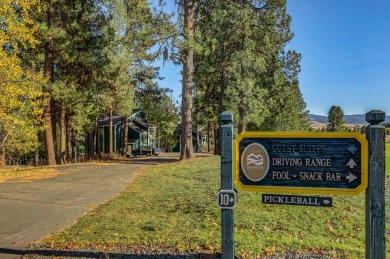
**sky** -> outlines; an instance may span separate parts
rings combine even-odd
[[[364,114],[372,110],[383,110],[387,116],[390,112],[390,0],[384,0],[295,0],[287,0],[287,11],[292,18],[291,30],[294,34],[292,41],[287,45],[287,49],[294,50],[302,54],[301,69],[299,76],[300,88],[309,113],[326,116],[332,105],[340,106],[346,115],[355,114]],[[167,61],[161,68],[160,73],[165,79],[159,82],[160,87],[166,87],[173,90],[173,100],[181,102],[181,83],[180,66],[176,66]],[[168,6],[172,11],[176,7]]]

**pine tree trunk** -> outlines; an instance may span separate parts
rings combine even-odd
[[[215,126],[218,124],[216,123],[214,123],[214,128],[213,126],[214,134],[214,154],[216,155],[220,155],[220,142],[219,131],[219,127]]]
[[[180,160],[195,158],[194,157],[192,138],[192,96],[193,76],[193,72],[194,68],[193,66],[194,52],[192,48],[187,45],[183,52],[182,59],[183,59],[182,104],[182,130],[181,147],[181,151]],[[188,43],[192,41],[194,37],[194,18],[195,20],[194,1],[192,0],[184,0],[184,13],[185,19],[184,30],[185,32],[184,37],[184,41]]]
[[[225,111],[224,99],[225,97],[226,82],[225,73],[224,69],[222,69],[221,74],[221,92],[219,98],[219,114],[220,114]],[[214,153],[215,155],[219,155],[220,153],[220,146],[219,129],[221,125],[221,122],[217,122],[219,123],[214,123]],[[217,124],[218,126],[218,127],[216,126]]]
[[[61,164],[65,164],[66,162],[66,118],[65,109],[61,108],[60,113],[60,162]]]
[[[91,160],[94,155],[95,146],[94,143],[94,136],[95,136],[94,132],[87,134],[87,148],[86,146],[87,153],[86,160]]]
[[[72,160],[72,130],[70,126],[69,119],[69,113],[67,117],[66,115],[66,125],[67,143],[67,154],[66,159],[69,164]]]
[[[239,94],[240,102],[238,108],[239,113],[238,126],[238,134],[245,131],[246,110],[246,108],[244,102],[246,97],[244,91],[240,89]],[[245,78],[245,72],[243,67],[241,65],[242,73],[241,71],[243,78]]]
[[[75,163],[76,161],[75,153],[76,143],[76,134],[75,130],[71,128],[69,131],[69,135],[70,141],[68,142],[69,144],[69,151],[70,149],[69,155],[70,153],[69,159],[70,161]]]
[[[6,161],[5,157],[6,157],[4,152],[1,152],[0,159],[0,167],[5,167]]]
[[[46,128],[44,132],[45,134],[45,141],[47,160],[48,165],[56,165],[55,155],[54,142],[52,124],[52,107],[51,98],[47,98],[44,102],[43,116]],[[44,73],[45,78],[52,79],[52,68],[54,48],[52,35],[49,34],[46,44],[45,50]],[[48,2],[47,20],[47,24],[50,29],[54,14],[54,9],[53,5],[50,0]],[[44,92],[48,93],[48,89],[44,89]]]
[[[44,119],[46,127],[45,132],[45,141],[47,160],[47,164],[50,165],[55,165],[56,163],[55,156],[54,143],[52,131],[52,121],[51,112],[50,99],[44,106]]]
[[[39,164],[39,144],[38,144],[40,140],[40,138],[38,134],[37,133],[37,138],[38,140],[35,146],[34,159],[34,166],[38,166]]]
[[[161,148],[161,144],[160,133],[160,128],[158,125],[156,133],[157,147],[157,148]]]
[[[92,154],[96,154],[99,155],[100,151],[97,150],[98,146],[97,148],[98,132],[98,118],[96,115],[95,119],[95,123],[93,135],[93,150],[91,150]]]
[[[200,149],[200,143],[199,138],[200,136],[199,129],[200,128],[196,127],[196,152],[199,152],[197,153],[201,152]]]
[[[52,97],[51,100],[51,112],[52,130],[53,142],[55,159],[57,164],[59,163],[59,159],[57,151],[57,133],[56,135],[57,130],[56,117],[57,119],[56,107],[56,103]],[[54,75],[54,71],[52,67],[52,75]],[[54,80],[53,81],[54,83]]]
[[[211,137],[210,126],[210,122],[208,122],[207,125],[207,148],[209,154],[210,152],[210,141]]]
[[[127,151],[127,145],[128,127],[128,121],[127,116],[123,116],[122,119],[122,134],[121,138],[122,142],[122,150],[121,155],[124,156],[126,155]]]
[[[245,126],[246,110],[244,104],[242,103],[243,99],[242,100],[244,94],[241,91],[240,94],[241,102],[238,108],[239,113],[238,126],[238,134],[245,131]]]
[[[110,106],[109,117],[109,154],[111,155],[113,152],[113,120],[112,115],[113,117],[112,110],[112,106]]]

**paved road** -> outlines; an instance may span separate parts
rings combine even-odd
[[[174,154],[165,154],[161,156],[153,157],[133,158],[129,160],[100,164],[82,164],[58,167],[59,175],[53,178],[35,180],[31,182],[10,182],[0,183],[0,258],[19,258],[29,243],[39,240],[51,234],[68,226],[80,217],[100,204],[104,203],[124,189],[135,177],[137,172],[144,168],[166,162],[173,162],[178,160],[178,156]]]

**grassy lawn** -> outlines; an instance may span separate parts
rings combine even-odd
[[[91,246],[107,248],[148,246],[154,248],[167,248],[179,251],[199,251],[220,252],[220,210],[217,206],[215,197],[220,185],[220,157],[213,156],[190,161],[158,166],[143,173],[123,192],[119,196],[88,214],[71,227],[46,239],[43,243],[52,248],[79,248],[85,246]],[[364,258],[365,219],[364,194],[356,196],[333,196],[333,208],[323,208],[281,205],[265,205],[261,203],[261,193],[238,192],[238,205],[235,210],[235,243],[236,255],[245,258],[253,258],[257,255],[280,253],[290,250],[305,253],[309,252],[328,255],[334,258]],[[387,257],[390,257],[390,226],[389,207],[387,203]],[[390,166],[390,145],[387,144],[386,165]],[[389,186],[390,171],[387,166],[386,186]],[[390,199],[389,187],[385,198]]]

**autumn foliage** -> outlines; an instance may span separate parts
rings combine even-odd
[[[39,119],[41,112],[40,97],[42,93],[41,89],[41,85],[44,81],[41,73],[35,71],[23,62],[23,56],[25,52],[34,47],[37,42],[33,35],[37,29],[30,10],[39,11],[38,1],[34,0],[3,0],[0,6],[0,97],[0,152],[3,156],[5,152],[14,152],[23,153],[31,149],[37,145],[37,130],[40,126]]]

